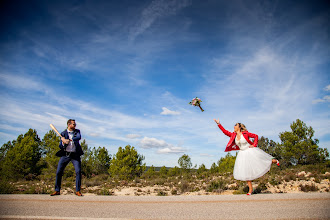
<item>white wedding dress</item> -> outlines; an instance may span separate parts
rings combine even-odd
[[[242,133],[240,140],[238,140],[236,135],[235,142],[240,149],[237,155],[234,168],[233,175],[235,179],[244,181],[248,181],[256,179],[264,175],[270,170],[272,162],[273,157],[257,147],[249,148],[250,144],[247,142]]]

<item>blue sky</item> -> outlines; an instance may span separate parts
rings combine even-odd
[[[61,131],[65,129],[67,119],[74,118],[89,147],[105,146],[111,155],[116,153],[119,146],[133,145],[144,157],[147,165],[162,166],[175,166],[180,156],[187,153],[191,158],[193,164],[209,166],[227,154],[223,151],[229,139],[219,131],[212,119],[217,118],[227,130],[232,130],[236,122],[244,123],[249,131],[276,141],[280,132],[289,131],[291,123],[299,118],[315,130],[315,138],[320,140],[319,147],[330,149],[330,75],[329,4],[325,1],[218,1],[165,0],[143,1],[46,1],[41,0],[19,1],[3,1],[1,8],[0,63],[0,140],[2,144],[15,139],[30,128],[36,129],[41,138],[50,130],[49,123],[53,124]],[[187,104],[196,96],[201,98],[204,112]]]

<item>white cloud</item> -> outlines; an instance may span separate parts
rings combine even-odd
[[[163,115],[180,115],[181,113],[176,111],[172,111],[165,107],[162,107],[163,111],[160,113]]]
[[[184,148],[180,147],[167,147],[165,148],[160,149],[156,152],[159,154],[175,154],[184,153],[186,150]]]
[[[144,137],[140,142],[140,144],[139,142],[140,147],[147,149],[154,148],[163,148],[168,146],[169,144],[167,143],[163,140],[159,140],[155,138]]]
[[[130,139],[134,139],[139,138],[142,136],[138,134],[127,134],[126,137]]]
[[[330,102],[330,95],[327,95],[325,96],[321,99],[317,99],[312,101],[313,104],[323,103],[326,102]]]
[[[330,102],[330,95],[326,95],[328,96],[324,96],[323,99],[324,100],[327,102]]]
[[[312,104],[316,104],[325,102],[325,100],[321,99],[317,99],[315,100],[314,101],[313,99]]]
[[[330,102],[330,95],[327,95],[322,98],[317,99],[312,101],[313,104],[323,103],[326,102]],[[324,91],[330,91],[330,85],[327,85],[324,89]]]
[[[145,137],[140,141],[139,145],[141,148],[148,149],[153,149],[155,148],[160,150],[157,150],[157,153],[162,154],[167,154],[174,153],[172,154],[182,153],[186,151],[184,148],[172,145],[172,144],[167,143],[163,140],[161,140],[154,138]]]
[[[44,86],[39,82],[35,79],[34,79],[30,76],[21,76],[13,74],[6,74],[0,73],[0,85],[2,85],[4,87],[9,87],[17,89],[28,90],[32,90],[39,91],[44,90]]]
[[[89,135],[93,137],[99,137],[101,135],[98,133],[90,133]]]

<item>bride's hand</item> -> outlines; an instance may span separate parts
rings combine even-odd
[[[214,119],[214,120],[218,125],[219,123],[219,118],[218,120]]]
[[[252,145],[250,145],[249,148],[254,148],[254,146]]]

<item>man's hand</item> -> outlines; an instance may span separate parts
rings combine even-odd
[[[64,139],[66,138],[62,137],[61,140],[63,144],[69,144],[70,140],[68,139]]]
[[[214,119],[214,120],[218,125],[219,123],[219,118],[218,120]]]

